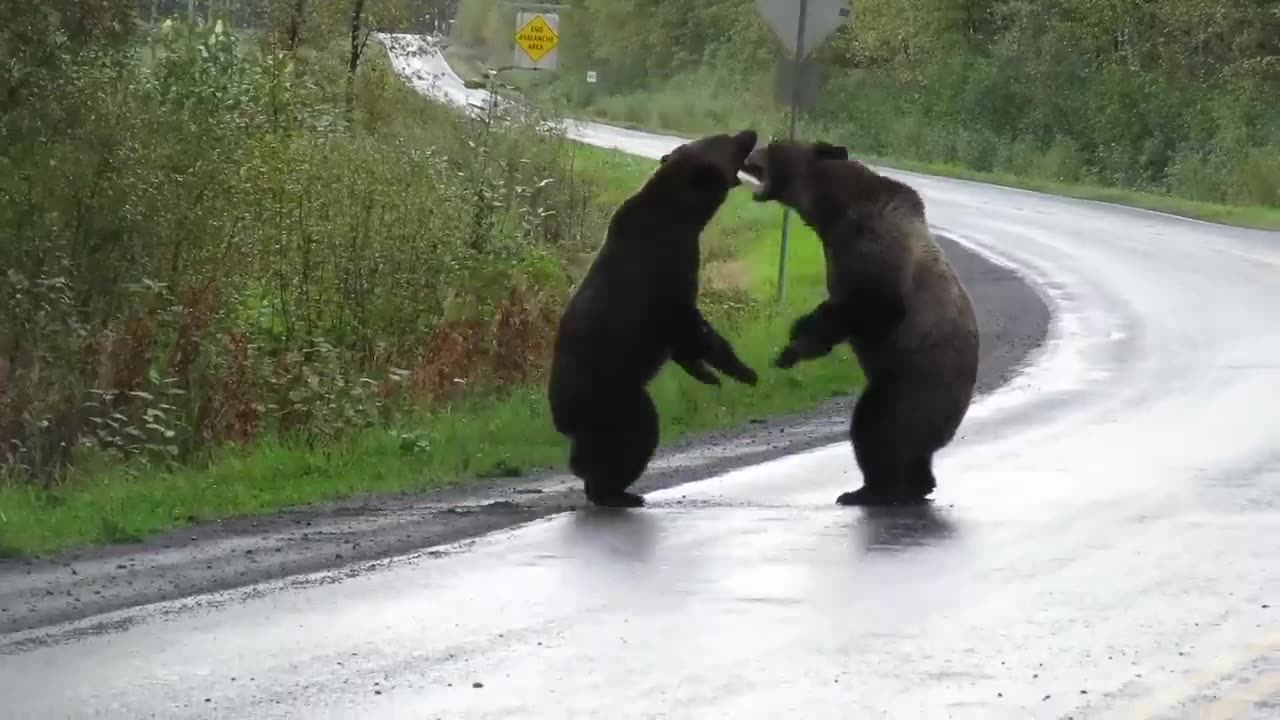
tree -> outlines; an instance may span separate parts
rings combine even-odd
[[[286,34],[286,38],[287,42],[286,47],[291,52],[297,50],[302,25],[306,10],[306,0],[292,0],[289,15]]]
[[[349,55],[346,100],[347,112],[351,112],[354,105],[354,86],[355,76],[365,49],[371,30],[365,27],[366,20],[365,15],[366,0],[353,0],[351,15],[350,36],[350,51]]]

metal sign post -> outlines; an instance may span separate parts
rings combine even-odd
[[[795,141],[802,90],[806,85],[804,78],[804,58],[814,48],[820,45],[853,15],[848,0],[799,0],[798,4],[791,0],[756,0],[757,10],[771,27],[784,47],[792,53],[791,90],[789,99],[790,113],[788,140]],[[784,289],[790,209],[784,206],[781,233],[781,242],[778,275],[777,300],[781,301]]]
[[[793,142],[796,135],[798,112],[799,89],[802,85],[799,81],[801,61],[804,56],[804,38],[808,0],[800,0],[797,27],[795,49],[793,56],[793,80],[790,107],[790,114],[788,140]],[[784,291],[790,211],[789,207],[784,206],[782,222],[776,298],[778,302],[782,301]]]

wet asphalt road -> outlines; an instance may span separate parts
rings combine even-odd
[[[878,513],[834,506],[835,495],[859,484],[847,444],[836,445],[649,494],[650,508],[632,513],[587,510],[554,516],[452,548],[438,548],[359,573],[337,572],[114,614],[106,628],[78,635],[73,627],[0,639],[0,717],[640,717],[971,718],[1280,717],[1280,406],[1280,234],[1226,228],[1151,213],[957,181],[894,172],[920,188],[936,229],[1020,270],[1043,290],[1054,316],[1048,343],[1030,368],[976,405],[955,444],[939,456],[937,504],[932,509]],[[623,145],[629,135],[593,125],[579,130]]]

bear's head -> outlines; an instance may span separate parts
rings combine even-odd
[[[832,161],[845,162],[850,160],[847,148],[825,142],[773,141],[766,146],[753,151],[744,162],[742,171],[758,180],[759,184],[753,192],[753,198],[759,202],[774,200],[798,210],[806,206],[814,195],[817,170],[821,163]]]
[[[651,180],[660,184],[663,188],[674,190],[700,208],[714,210],[723,202],[729,191],[740,183],[738,173],[749,154],[756,148],[757,134],[754,130],[746,129],[733,134],[717,134],[707,136],[682,144],[660,158],[658,167]]]

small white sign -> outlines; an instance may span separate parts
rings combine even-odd
[[[589,70],[586,74],[586,83],[597,83],[597,73],[593,70]]]

